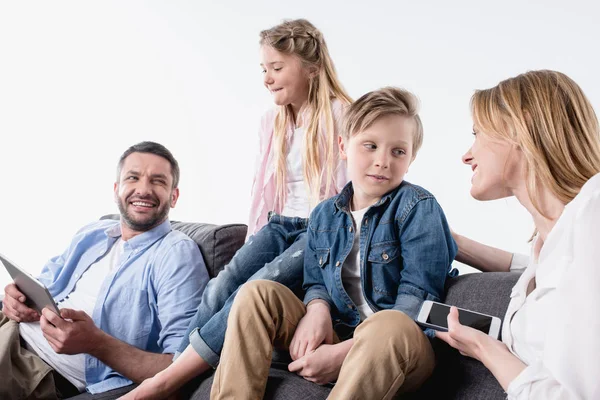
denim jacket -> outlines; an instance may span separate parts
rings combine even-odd
[[[458,271],[450,268],[457,251],[457,245],[453,239],[443,211],[433,195],[421,187],[403,181],[397,188],[385,195],[364,214],[359,235],[361,281],[364,295],[368,304],[374,312],[386,309],[400,310],[415,320],[424,300],[442,301],[446,277],[455,275]],[[359,311],[343,287],[341,270],[352,248],[356,232],[350,210],[353,188],[351,182],[344,187],[340,194],[320,203],[314,210],[309,219],[307,248],[305,254],[304,276],[305,304],[315,299],[323,299],[329,304],[335,330],[342,339],[349,337],[360,322]],[[434,333],[427,329],[426,334],[431,337]]]

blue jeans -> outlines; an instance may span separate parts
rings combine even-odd
[[[210,280],[204,291],[202,300],[194,317],[191,322],[178,350],[177,355],[181,353],[191,344],[196,351],[207,363],[216,368],[223,346],[229,312],[239,288],[249,280],[262,279],[275,281],[295,290],[301,289],[303,278],[304,253],[306,244],[306,230],[309,220],[298,217],[287,217],[276,214],[271,214],[267,225],[254,235],[239,249],[230,262],[215,278]]]

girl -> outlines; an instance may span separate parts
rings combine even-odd
[[[533,71],[502,82],[493,88],[476,92],[472,99],[475,142],[462,160],[473,168],[471,195],[478,200],[498,199],[514,195],[532,216],[536,227],[529,262],[512,292],[511,299],[503,325],[502,342],[459,323],[457,310],[453,308],[448,318],[449,332],[436,335],[466,355],[480,360],[494,374],[510,399],[591,399],[600,397],[600,367],[593,355],[600,354],[600,315],[595,308],[600,302],[600,246],[600,152],[600,130],[594,110],[578,85],[564,74],[552,71]],[[489,270],[509,270],[512,261],[509,254],[456,235],[459,251],[458,260],[472,260],[476,266],[489,265]]]
[[[294,289],[301,287],[307,220],[312,207],[322,200],[338,193],[347,182],[345,167],[337,152],[337,138],[344,108],[352,101],[339,82],[322,33],[306,20],[300,19],[286,22],[260,33],[261,61],[265,87],[272,93],[277,108],[267,113],[262,120],[260,132],[260,150],[257,158],[247,241],[221,273],[207,284],[201,303],[184,339],[174,363],[129,394],[125,399],[166,397],[192,378],[217,365],[224,340],[228,315],[238,287],[250,279],[267,279],[276,281]]]

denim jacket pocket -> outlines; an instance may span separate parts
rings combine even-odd
[[[398,242],[386,242],[388,243],[375,244],[371,246],[367,259],[369,263],[383,264],[387,264],[391,262],[397,258],[400,254],[400,248]]]
[[[329,249],[315,249],[315,253],[316,253],[319,265],[321,268],[325,268],[329,261],[329,257],[330,251]]]
[[[385,305],[390,307],[394,305],[401,276],[401,262],[400,258],[401,254],[400,248],[398,242],[393,241],[372,245],[367,258],[370,268],[372,276],[372,300],[380,306]]]

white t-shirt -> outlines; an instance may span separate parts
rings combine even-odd
[[[507,347],[528,366],[510,384],[507,391],[509,399],[600,399],[600,312],[598,308],[600,304],[600,173],[590,179],[583,187],[580,192],[567,206],[546,239],[536,260],[532,252],[528,266],[512,290],[510,303],[503,323],[502,338]],[[536,287],[527,295],[527,288],[534,277]]]
[[[360,315],[361,321],[363,321],[374,313],[368,304],[363,292],[361,277],[361,257],[359,245],[361,224],[364,216],[369,207],[355,211],[351,211],[355,226],[355,234],[352,248],[342,267],[341,273],[343,286],[354,304],[356,305]]]
[[[123,251],[123,241],[119,238],[106,255],[88,268],[80,277],[74,276],[78,280],[72,292],[62,301],[58,303],[59,309],[68,308],[84,311],[88,315],[92,315],[101,284],[109,273],[118,263]],[[19,323],[20,334],[30,349],[81,391],[86,388],[85,373],[85,354],[69,355],[56,353],[44,337],[39,322]]]
[[[303,145],[305,129],[301,127],[294,130],[286,159],[286,200],[281,214],[285,216],[308,218],[310,211],[310,203],[308,194],[303,175]]]

